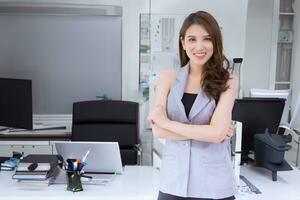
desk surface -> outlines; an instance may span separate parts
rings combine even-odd
[[[28,183],[24,182],[18,183],[11,179],[12,172],[0,172],[0,199],[10,200],[13,199],[31,200],[40,199],[44,200],[49,199],[67,199],[85,199],[110,200],[114,199],[139,200],[153,200],[157,199],[159,180],[159,170],[156,169],[150,166],[126,166],[123,174],[116,177],[110,184],[105,186],[97,185],[83,185],[84,191],[76,193],[66,191],[66,185],[52,185],[48,187],[46,183]],[[271,178],[271,173],[265,169],[248,166],[241,166],[241,174],[243,175],[255,185],[263,194],[256,194],[240,193],[236,195],[236,200],[266,200],[270,199],[275,200],[300,200],[300,171],[296,169],[292,171],[278,172],[278,182],[273,182]]]
[[[21,182],[17,182],[11,179],[12,172],[0,172],[0,199],[10,200],[13,199],[31,200],[36,199],[42,200],[49,199],[56,199],[54,200],[63,199],[95,199],[99,200],[124,199],[132,200],[136,199],[156,199],[157,195],[159,170],[155,169],[150,166],[145,166],[141,167],[137,166],[126,166],[122,175],[117,175],[110,184],[104,186],[102,185],[83,185],[84,191],[75,193],[66,190],[66,185],[62,184],[58,184],[47,186],[47,183]]]
[[[272,181],[271,171],[262,168],[251,166],[241,166],[241,175],[243,175],[263,193],[261,194],[237,194],[238,200],[267,200],[300,200],[300,170],[296,168],[290,171],[282,171],[277,173],[277,182]],[[243,185],[242,181],[241,182]]]

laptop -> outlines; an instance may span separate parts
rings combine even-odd
[[[118,142],[56,142],[55,145],[58,154],[60,154],[65,160],[70,159],[78,159],[82,160],[88,151],[90,151],[85,160],[87,164],[83,169],[86,173],[101,174],[122,174],[123,169],[122,167],[122,163],[121,159],[119,146]]]

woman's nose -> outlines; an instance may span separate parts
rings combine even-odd
[[[204,41],[198,41],[196,44],[196,49],[198,50],[202,50],[206,47],[205,46],[203,42]]]

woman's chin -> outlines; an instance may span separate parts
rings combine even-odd
[[[209,60],[205,59],[194,59],[192,60],[191,61],[191,62],[193,65],[202,66]]]

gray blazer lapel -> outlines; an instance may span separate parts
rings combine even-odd
[[[181,100],[182,100],[183,95],[187,79],[189,70],[188,63],[187,65],[177,70],[176,74],[176,78],[173,85],[173,91],[175,99],[175,101],[180,110],[180,111],[185,118],[187,121],[187,119],[184,106]]]
[[[189,114],[189,120],[193,119],[198,113],[199,113],[210,103],[211,99],[212,98],[207,97],[207,96],[204,92],[202,88],[201,88],[196,98]]]

